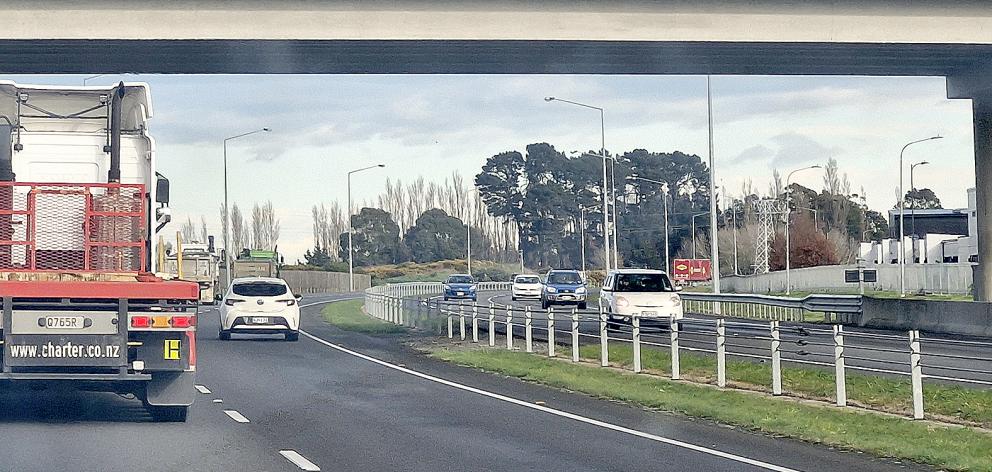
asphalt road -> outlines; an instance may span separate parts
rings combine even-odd
[[[280,453],[306,460],[326,471],[568,470],[573,471],[691,470],[695,471],[790,470],[917,470],[913,467],[794,441],[772,438],[691,419],[652,412],[534,385],[436,361],[414,353],[396,338],[375,338],[341,331],[318,320],[318,306],[304,307],[304,330],[320,340],[304,336],[293,344],[274,336],[238,337],[231,341],[218,341],[216,311],[205,310],[199,319],[197,383],[211,393],[198,393],[186,424],[153,423],[137,400],[96,392],[1,390],[0,404],[0,470],[32,471],[69,470],[225,471],[229,470],[294,471],[303,470]],[[336,297],[309,297],[305,305]]]
[[[908,376],[910,369],[909,334],[902,332],[844,327],[845,361],[850,373],[865,373],[869,375]],[[924,375],[992,382],[992,340],[961,340],[924,335],[921,342],[922,361]],[[834,345],[830,326],[784,322],[780,324],[781,354],[783,361],[815,362],[828,363],[833,370]],[[726,348],[729,358],[736,358],[730,353],[737,353],[768,358],[770,352],[768,321],[738,320],[726,327]],[[681,327],[680,347],[711,350],[715,349],[715,330],[710,317],[690,313]],[[480,303],[494,302],[500,311],[496,312],[505,319],[505,307],[509,305],[522,309],[530,307],[533,314],[534,337],[545,339],[547,316],[537,300],[511,300],[509,293],[489,293],[480,296]],[[641,341],[663,344],[655,347],[666,350],[670,340],[669,332],[651,334],[644,330]],[[598,342],[599,321],[580,322],[580,332],[598,338],[583,337],[583,342]],[[556,318],[556,330],[570,330],[570,322],[566,320],[569,307],[561,307],[563,318]],[[630,340],[629,326],[609,333],[618,342]],[[556,335],[558,342],[569,342],[568,333],[559,331]],[[988,385],[957,382],[963,385],[970,385],[989,389]],[[955,383],[944,379],[933,378],[929,382]],[[514,336],[523,336],[523,329],[515,327]],[[878,371],[858,371],[852,367],[861,367]],[[515,323],[521,323],[519,311],[515,316]],[[756,359],[747,357],[735,357],[739,359]],[[785,366],[798,364],[785,362]],[[501,325],[496,331],[503,332]]]

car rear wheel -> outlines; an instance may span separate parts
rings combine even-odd
[[[294,342],[298,341],[299,337],[299,332],[295,331],[293,332],[287,332],[285,335],[285,340],[289,342]]]
[[[582,310],[586,310],[587,308],[587,303],[585,302],[580,302],[578,305],[578,309]]]
[[[220,329],[218,334],[218,338],[225,341],[231,339],[231,335],[230,331],[226,331],[222,329]]]

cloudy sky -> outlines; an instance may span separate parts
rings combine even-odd
[[[614,153],[640,148],[656,151],[681,151],[707,157],[705,76],[571,76],[197,76],[135,75],[97,77],[88,84],[108,84],[121,80],[151,83],[154,116],[149,127],[157,140],[159,169],[172,180],[172,205],[178,221],[205,215],[212,232],[220,234],[219,206],[222,201],[222,138],[264,127],[273,129],[229,144],[230,199],[244,206],[271,199],[283,224],[280,247],[292,261],[311,245],[310,207],[317,202],[346,201],[346,171],[381,162],[388,167],[356,176],[352,187],[355,200],[375,199],[387,178],[408,181],[420,176],[441,181],[455,170],[470,179],[490,155],[544,141],[565,152],[599,147],[599,120],[595,111],[542,100],[549,95],[605,107],[607,148]],[[735,195],[747,179],[765,193],[774,168],[785,174],[790,170],[835,158],[858,194],[863,186],[870,206],[881,211],[895,203],[899,150],[906,142],[938,134],[947,138],[917,145],[906,151],[906,163],[928,160],[931,165],[917,168],[916,186],[933,188],[946,207],[966,207],[966,189],[974,185],[970,100],[946,100],[942,78],[785,77],[713,77],[716,179]],[[83,76],[3,76],[24,83],[81,84]],[[796,174],[794,181],[816,189],[822,188],[822,174],[816,170]]]

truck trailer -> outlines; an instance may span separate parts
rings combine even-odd
[[[153,112],[147,84],[131,83],[97,87],[33,86],[0,80],[0,292],[3,353],[0,366],[0,387],[24,384],[43,387],[59,384],[137,396],[157,420],[184,421],[194,396],[196,357],[195,335],[199,292],[197,283],[157,279],[152,247],[158,232],[170,220],[168,180],[156,172],[154,142],[146,127]]]
[[[198,283],[200,296],[199,300],[201,304],[214,304],[216,298],[219,273],[219,257],[213,244],[213,237],[210,235],[208,244],[198,243],[183,243],[180,248],[173,253],[162,257],[163,267],[159,268],[164,278],[190,281]]]

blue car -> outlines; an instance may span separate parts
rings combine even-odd
[[[477,301],[477,285],[475,280],[470,274],[452,274],[445,280],[443,288],[443,297],[445,301],[453,299],[465,299]]]
[[[578,309],[586,309],[587,305],[586,297],[587,293],[584,279],[578,270],[550,270],[545,277],[543,289],[541,293],[541,303],[542,309],[546,309],[553,305],[564,304],[572,304],[576,305]]]

